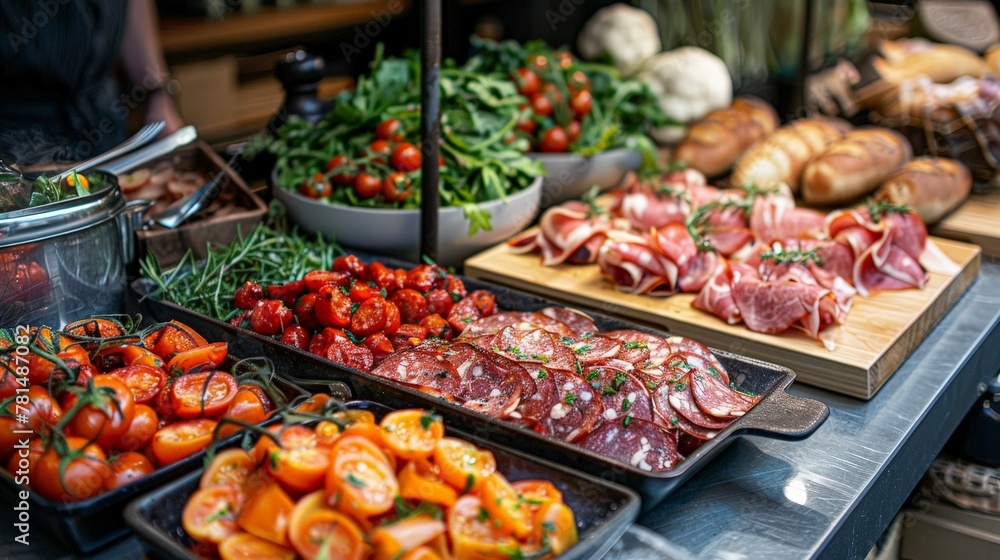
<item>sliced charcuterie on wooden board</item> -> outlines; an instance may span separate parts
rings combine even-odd
[[[932,233],[939,236],[973,243],[982,247],[984,256],[996,257],[1000,255],[1000,190],[984,194],[973,194],[957,209],[932,228]]]
[[[618,292],[611,283],[601,277],[597,265],[567,265],[543,267],[538,255],[513,254],[505,245],[498,245],[465,261],[465,273],[469,276],[501,284],[563,302],[667,329],[672,333],[693,338],[713,347],[783,365],[794,370],[798,381],[868,400],[912,352],[965,291],[978,274],[982,251],[978,246],[930,237],[948,257],[959,265],[960,271],[954,275],[931,273],[927,288],[878,293],[871,297],[857,298],[844,324],[828,327],[836,349],[830,351],[814,339],[795,331],[769,335],[752,332],[742,325],[732,325],[692,307],[695,294],[680,294],[664,298]]]

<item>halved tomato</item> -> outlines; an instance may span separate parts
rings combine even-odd
[[[243,498],[242,494],[237,488],[230,486],[217,486],[209,488],[197,490],[188,500],[182,513],[182,526],[186,533],[193,538],[203,542],[220,543],[229,537],[239,532],[236,520]]]
[[[482,481],[496,471],[496,462],[491,452],[480,449],[470,443],[455,438],[445,437],[438,442],[433,454],[434,463],[439,467],[442,479],[463,493],[468,492],[478,487]]]
[[[430,542],[439,536],[445,533],[446,527],[443,521],[435,518],[428,514],[417,514],[376,528],[371,534],[371,540],[375,554],[375,560],[390,560]]]
[[[393,508],[395,498],[399,493],[399,486],[392,467],[387,457],[375,444],[364,437],[345,433],[336,442],[330,453],[332,467],[327,471],[325,488],[327,499],[327,503],[360,519],[382,514]]]
[[[552,501],[540,506],[534,517],[535,532],[534,541],[538,543],[548,542],[550,549],[554,555],[561,555],[578,541],[578,536],[575,518],[571,509],[562,502]]]
[[[152,402],[166,385],[167,376],[163,369],[145,364],[134,363],[129,365],[112,370],[110,374],[122,379],[132,394],[134,401],[138,404],[144,404]]]
[[[434,503],[446,508],[453,506],[458,497],[457,491],[442,480],[439,473],[434,471],[433,465],[426,462],[410,461],[398,472],[398,480],[400,488],[400,496],[405,499]]]
[[[233,448],[218,452],[206,468],[200,480],[200,488],[206,488],[223,485],[242,487],[250,475],[255,469],[255,465],[249,453],[241,448]]]
[[[227,538],[218,545],[218,553],[222,560],[294,560],[296,556],[295,551],[278,545],[249,533],[241,532]]]
[[[159,429],[154,436],[150,448],[154,461],[161,466],[173,463],[207,448],[211,442],[213,431],[216,425],[216,421],[211,419],[194,419],[173,423]]]
[[[467,495],[460,498],[448,514],[448,531],[453,554],[456,558],[480,560],[509,560],[511,551],[520,549],[518,541],[512,537],[500,531],[485,512],[481,499],[473,495]]]
[[[287,534],[288,525],[294,508],[294,503],[285,491],[277,483],[271,483],[252,494],[242,506],[237,521],[237,525],[244,530],[278,545],[285,546],[289,545]]]
[[[301,498],[293,510],[288,532],[289,540],[300,556],[309,559],[323,557],[332,559],[359,560],[365,557],[369,550],[359,527],[348,517],[325,506],[325,497],[323,491],[318,491]]]
[[[175,415],[183,419],[192,419],[200,417],[216,418],[223,414],[236,396],[238,385],[234,377],[228,373],[216,370],[185,374],[174,380],[169,389],[172,407]]]
[[[218,368],[225,360],[228,354],[228,344],[224,342],[216,342],[177,353],[167,364],[165,369],[172,375],[178,375],[188,373],[195,373]]]
[[[207,340],[190,327],[176,320],[172,320],[168,323],[165,323],[143,338],[142,345],[164,359],[169,360],[179,353],[209,344]]]
[[[399,457],[407,460],[429,458],[444,435],[444,425],[440,417],[428,411],[420,409],[397,410],[386,415],[380,423],[384,443]]]
[[[492,519],[498,521],[498,528],[506,534],[510,534],[521,540],[530,535],[533,529],[533,519],[530,510],[513,487],[502,474],[495,472],[484,479],[479,489],[480,496],[486,511]]]

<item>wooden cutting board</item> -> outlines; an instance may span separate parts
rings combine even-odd
[[[941,317],[958,299],[978,274],[981,258],[981,248],[966,243],[932,238],[945,254],[960,265],[962,271],[954,276],[931,273],[926,289],[884,292],[869,298],[856,297],[845,324],[828,328],[837,347],[831,352],[819,342],[801,333],[789,331],[778,335],[769,335],[752,332],[743,325],[729,325],[712,315],[693,308],[694,294],[680,294],[665,298],[629,294],[616,291],[611,283],[602,278],[597,265],[542,267],[539,255],[514,255],[503,244],[487,250],[465,261],[465,275],[538,294],[550,299],[643,323],[696,339],[715,348],[779,364],[794,369],[799,381],[863,399],[870,399],[888,378],[921,342]]]
[[[932,229],[932,234],[951,239],[961,240],[976,244],[982,247],[984,256],[1000,257],[1000,190],[995,190],[986,194],[972,194],[965,203],[949,215]]]

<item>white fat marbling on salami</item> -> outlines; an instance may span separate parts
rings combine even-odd
[[[459,391],[460,377],[454,366],[437,353],[417,347],[394,353],[370,372],[374,375],[410,386],[431,388],[443,394],[455,396]]]
[[[564,370],[548,370],[554,381],[554,385],[557,390],[555,402],[545,417],[539,419],[544,428],[552,436],[568,441],[573,441],[585,436],[596,425],[604,411],[604,407],[591,386],[580,375]]]
[[[576,311],[568,308],[558,307],[548,307],[539,310],[539,313],[551,319],[566,325],[577,335],[581,335],[598,332],[598,328],[592,319],[581,312]]]
[[[653,422],[653,411],[648,389],[644,382],[627,371],[611,367],[592,367],[584,370],[583,376],[593,389],[605,408],[603,418],[611,420],[627,416]]]

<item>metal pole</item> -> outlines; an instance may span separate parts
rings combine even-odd
[[[441,0],[424,0],[422,18],[421,77],[422,81],[421,100],[421,127],[420,132],[422,140],[421,191],[421,253],[436,262],[438,252],[439,184],[440,174],[438,165],[440,129],[440,99],[439,76],[441,57]]]
[[[802,116],[806,103],[806,88],[807,76],[811,72],[810,61],[810,52],[811,48],[814,0],[805,0],[803,19],[804,19],[801,49],[798,72],[795,81],[795,90],[794,94],[795,104],[792,108],[793,115]]]

